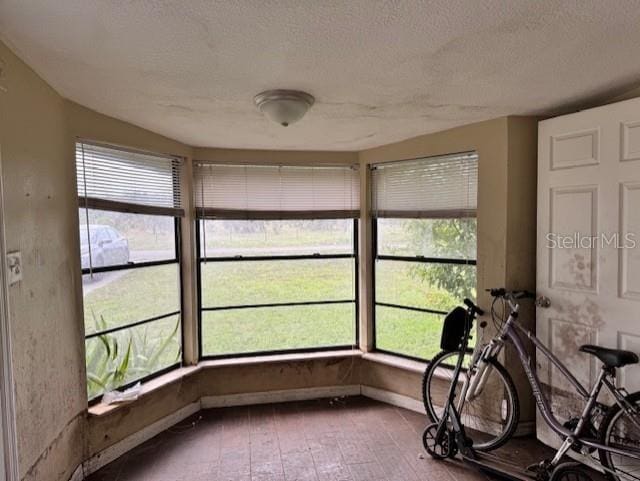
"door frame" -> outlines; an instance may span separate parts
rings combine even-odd
[[[2,364],[0,371],[0,399],[2,432],[0,432],[3,441],[5,466],[4,465],[6,481],[18,481],[19,479],[14,391],[14,386],[12,362],[11,337],[9,318],[8,297],[7,267],[5,237],[4,196],[1,145],[0,147],[0,271],[4,275],[0,275],[0,359]]]

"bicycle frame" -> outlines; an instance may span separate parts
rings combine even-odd
[[[581,432],[584,426],[589,419],[603,386],[612,394],[615,400],[624,411],[636,412],[635,408],[626,401],[620,390],[615,387],[608,378],[615,371],[603,367],[591,391],[587,390],[549,349],[532,333],[517,323],[518,313],[518,305],[509,300],[510,314],[499,334],[483,350],[478,362],[497,356],[507,341],[511,342],[516,349],[521,363],[533,392],[534,397],[543,419],[555,433],[565,439],[552,461],[552,465],[558,463],[563,455],[576,443],[592,448],[631,458],[640,460],[640,449],[621,449],[601,444],[596,439],[582,436]],[[553,413],[549,403],[542,391],[541,383],[525,347],[519,332],[525,335],[546,358],[557,368],[576,390],[579,395],[585,400],[585,406],[581,414],[576,427],[573,431],[563,426]],[[640,428],[639,424],[632,418],[633,423]],[[486,372],[475,375],[484,376]]]

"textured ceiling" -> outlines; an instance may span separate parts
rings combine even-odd
[[[397,1],[239,0],[235,1],[187,0],[0,0],[0,35],[6,43],[62,95],[88,107],[195,146],[321,150],[359,150],[458,125],[509,114],[547,114],[607,94],[616,93],[640,81],[640,7],[638,1],[515,1]],[[318,101],[302,121],[286,129],[268,121],[253,107],[253,95],[268,88],[293,88],[311,92]]]

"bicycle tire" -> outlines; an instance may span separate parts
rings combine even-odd
[[[598,438],[601,444],[605,445],[609,445],[609,441],[611,432],[622,413],[620,406],[614,403],[607,411],[599,427],[598,434]],[[604,467],[613,471],[619,471],[623,468],[616,469],[615,463],[612,460],[610,453],[603,450],[599,450],[599,455],[600,461]],[[640,391],[628,395],[625,398],[629,403],[635,406],[640,410]],[[637,467],[637,473],[623,479],[640,479],[640,464],[636,459]],[[606,472],[607,476],[611,481],[618,481],[622,478],[610,472]],[[638,436],[635,443],[640,443],[640,430],[636,429]]]
[[[513,435],[517,427],[519,419],[519,402],[517,392],[511,376],[501,364],[495,360],[488,361],[498,374],[503,382],[504,387],[506,391],[505,398],[508,404],[506,409],[508,414],[503,426],[501,433],[493,439],[482,442],[474,442],[474,449],[481,451],[490,451],[504,445]],[[427,414],[431,421],[435,423],[439,422],[439,417],[433,402],[433,397],[431,393],[431,385],[434,378],[435,371],[440,367],[447,368],[443,366],[443,361],[449,358],[457,358],[460,352],[442,351],[436,355],[428,365],[423,375],[422,384],[422,393],[424,406]],[[472,355],[473,350],[467,350],[466,354]],[[474,437],[467,432],[468,437],[472,438]]]

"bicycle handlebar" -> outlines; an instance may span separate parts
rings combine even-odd
[[[484,311],[476,305],[469,299],[465,298],[463,302],[473,313],[478,315],[480,316],[484,315]]]
[[[510,296],[514,299],[523,299],[527,298],[531,299],[535,299],[536,295],[532,292],[524,290],[507,290],[504,288],[493,288],[491,289],[487,289],[492,297],[505,297]]]

